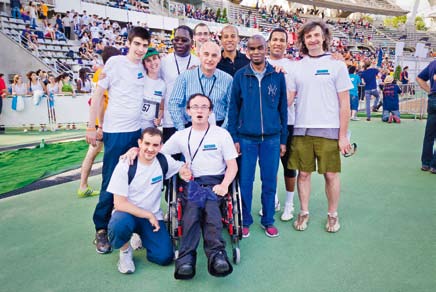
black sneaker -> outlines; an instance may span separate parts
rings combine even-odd
[[[96,231],[96,236],[94,242],[95,246],[96,244],[96,249],[97,253],[102,254],[106,254],[112,252],[112,248],[109,242],[107,234],[107,230],[103,229]]]

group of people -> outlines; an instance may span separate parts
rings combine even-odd
[[[352,150],[347,135],[350,114],[349,91],[352,86],[345,63],[331,56],[329,49],[331,34],[324,22],[309,22],[298,32],[298,41],[305,58],[294,63],[285,58],[288,36],[286,30],[278,27],[272,31],[267,42],[260,34],[250,37],[247,43],[247,56],[238,51],[239,35],[236,27],[228,25],[221,32],[221,47],[209,39],[210,30],[204,23],[192,29],[183,25],[176,28],[172,42],[175,51],[161,59],[157,51],[150,47],[150,34],[145,28],[133,27],[128,34],[128,53],[124,56],[113,56],[106,62],[92,98],[86,140],[94,148],[102,141],[104,145],[103,176],[99,199],[93,216],[96,232],[95,244],[98,253],[110,253],[112,248],[120,249],[118,270],[123,273],[131,273],[135,270],[130,240],[133,233],[138,233],[150,261],[163,265],[169,264],[173,257],[170,237],[163,223],[160,202],[163,180],[178,172],[185,185],[183,199],[183,232],[174,275],[176,279],[189,279],[195,276],[197,248],[202,230],[209,273],[215,276],[226,276],[233,270],[225,250],[219,204],[237,173],[241,189],[243,222],[242,237],[248,238],[254,221],[252,210],[253,187],[257,160],[261,174],[261,226],[268,237],[279,237],[279,231],[274,223],[274,215],[280,204],[277,194],[278,169],[280,158],[284,167],[286,194],[284,209],[281,219],[287,221],[293,218],[294,204],[293,199],[296,180],[300,202],[300,210],[293,224],[296,230],[303,231],[308,228],[311,173],[316,170],[324,176],[328,203],[326,231],[335,233],[340,229],[338,210],[340,190],[340,155]],[[171,155],[182,153],[185,163],[175,161]],[[108,98],[106,110],[103,96],[106,89]],[[118,160],[125,153],[132,159]],[[162,126],[162,135],[157,128]],[[134,168],[128,165],[133,160]]]

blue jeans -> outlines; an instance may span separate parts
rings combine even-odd
[[[357,112],[359,103],[359,98],[356,94],[356,96],[350,95],[350,106],[351,110],[356,110]]]
[[[99,201],[94,212],[93,219],[96,230],[106,229],[109,221],[111,217],[111,213],[113,208],[113,194],[106,191],[113,172],[119,160],[119,157],[132,147],[137,147],[141,133],[140,129],[136,131],[124,133],[108,133],[104,132],[103,136],[104,150],[102,173],[102,183],[100,192]]]
[[[35,29],[37,27],[36,18],[30,18],[30,25],[32,29]]]
[[[20,19],[21,17],[20,8],[18,7],[13,7],[11,10],[11,17],[16,19]]]
[[[376,108],[379,102],[380,98],[380,97],[379,93],[377,89],[374,89],[370,90],[365,90],[366,111],[366,113],[367,118],[371,118],[371,105],[370,107],[371,96],[373,96],[376,98],[373,105],[373,108]]]
[[[274,224],[275,205],[275,196],[277,185],[277,177],[280,155],[280,139],[278,136],[268,138],[263,141],[257,141],[240,137],[240,144],[241,156],[239,162],[239,175],[242,200],[243,225],[247,227],[254,223],[251,214],[253,192],[253,186],[255,175],[256,163],[259,158],[259,162],[261,181],[262,185],[261,198],[263,213],[261,220],[261,224],[266,227]]]
[[[143,246],[147,252],[147,259],[151,262],[161,265],[167,265],[171,263],[173,259],[173,249],[171,240],[165,224],[162,219],[159,222],[160,228],[158,232],[153,232],[153,228],[148,219],[135,217],[134,215],[125,212],[115,211],[109,223],[108,235],[112,246],[116,249],[120,248],[131,239],[132,233],[136,233],[140,236]]]
[[[392,115],[397,116],[399,118],[400,118],[400,114],[399,110],[390,111],[388,110],[383,110],[382,116],[382,120],[383,122],[387,122],[389,119],[390,113],[392,113]]]
[[[434,144],[436,137],[436,114],[430,114],[429,112],[428,116],[425,131],[424,137],[423,144],[421,159],[422,166],[428,166],[436,169],[436,152],[434,149]]]

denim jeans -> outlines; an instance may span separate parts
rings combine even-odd
[[[11,9],[11,17],[16,19],[20,19],[21,17],[20,9],[19,7],[15,7]]]
[[[399,118],[400,118],[400,114],[399,110],[390,111],[386,110],[383,110],[382,117],[382,121],[387,122],[389,119],[390,113],[392,113],[392,115],[397,116]]]
[[[358,108],[359,102],[359,97],[357,96],[350,95],[350,104],[351,110],[356,110],[357,112]]]
[[[138,146],[137,142],[142,132],[138,130],[133,132],[119,133],[103,133],[104,151],[102,173],[102,183],[100,192],[99,201],[94,212],[93,219],[96,230],[102,229],[106,229],[109,221],[111,217],[111,213],[113,208],[113,194],[106,191],[113,172],[119,160],[119,157],[132,147],[136,147]]]
[[[253,194],[253,185],[255,177],[256,162],[259,160],[261,183],[261,200],[263,211],[263,215],[261,219],[261,224],[266,227],[274,224],[275,202],[274,203],[277,184],[277,177],[280,155],[280,139],[278,135],[273,137],[269,137],[263,141],[258,141],[244,138],[240,138],[240,145],[241,155],[239,163],[239,174],[242,202],[243,226],[249,226],[253,223],[253,219],[251,215],[252,200]]]
[[[379,102],[380,98],[380,97],[379,93],[377,89],[374,89],[370,90],[365,90],[366,111],[366,113],[367,118],[371,118],[371,105],[370,107],[371,96],[373,96],[376,98],[373,105],[373,108],[376,108]]]
[[[143,246],[147,251],[147,259],[151,262],[161,265],[167,265],[171,263],[173,259],[173,248],[171,239],[165,224],[162,219],[159,222],[160,229],[156,232],[152,232],[154,228],[147,219],[135,217],[134,215],[125,212],[115,211],[109,223],[108,233],[111,244],[115,249],[119,249],[130,240],[132,233],[136,233],[140,236]]]
[[[421,159],[422,166],[428,166],[436,169],[436,152],[434,149],[434,144],[436,137],[436,114],[430,114],[429,112],[427,120],[424,137],[423,144]]]

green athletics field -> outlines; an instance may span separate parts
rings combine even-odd
[[[192,281],[177,281],[173,279],[174,266],[160,267],[145,260],[145,251],[135,251],[136,272],[132,275],[122,275],[117,270],[118,251],[105,255],[97,254],[92,243],[94,232],[92,214],[98,198],[78,199],[75,194],[79,181],[71,182],[22,194],[0,200],[0,291],[9,292],[25,291],[33,292],[106,291],[270,291],[395,292],[436,291],[436,175],[420,171],[420,157],[425,121],[404,119],[400,125],[381,123],[378,118],[370,122],[361,121],[351,123],[352,141],[358,143],[358,152],[350,158],[343,158],[342,188],[339,212],[342,228],[336,235],[324,231],[327,207],[322,177],[316,174],[312,178],[311,217],[308,229],[303,232],[294,231],[291,222],[281,222],[277,213],[276,224],[280,232],[279,238],[267,238],[260,227],[258,215],[251,229],[251,237],[241,240],[241,262],[227,278],[214,278],[207,273],[205,257],[200,245],[198,252],[197,275]],[[252,213],[257,215],[260,206],[260,181],[256,177]],[[90,178],[90,184],[96,189],[101,182],[100,175]],[[284,200],[284,185],[279,179],[279,197]],[[24,167],[18,159],[11,177]],[[2,173],[2,185],[8,171]],[[298,199],[296,195],[295,202],[298,211]]]

